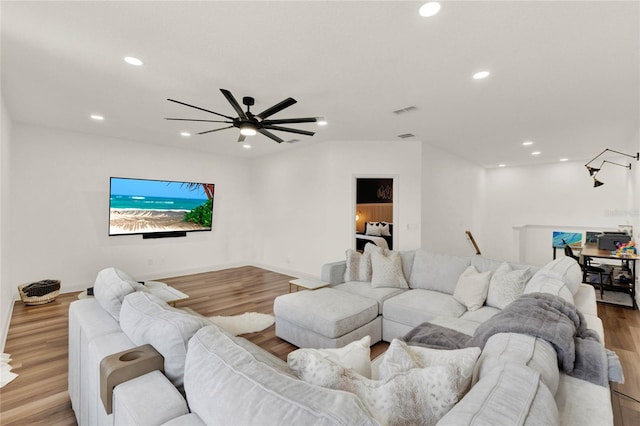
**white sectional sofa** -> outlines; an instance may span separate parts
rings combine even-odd
[[[122,272],[110,268],[99,273],[96,283],[96,298],[75,301],[71,304],[69,314],[69,394],[79,425],[120,425],[313,424],[372,425],[385,423],[379,412],[371,408],[371,397],[354,391],[353,382],[336,386],[323,386],[300,379],[284,362],[244,339],[230,335],[194,312],[172,308],[150,295]],[[605,425],[613,423],[608,387],[600,386],[559,373],[557,362],[549,361],[550,344],[530,336],[500,334],[489,339],[475,367],[473,386],[438,423],[445,425],[470,424],[472,417],[494,425],[526,424]],[[154,371],[120,384],[113,391],[113,413],[107,413],[100,396],[100,364],[103,358],[118,352],[132,350],[143,344],[151,344],[164,356],[164,372]],[[393,339],[424,319],[447,324],[448,319],[463,331],[468,326],[474,328],[478,320],[444,315],[448,311],[435,309],[426,316],[416,310],[403,312],[401,308],[385,323],[384,313],[394,314],[394,309],[384,307],[388,301],[412,292],[436,292],[424,289],[374,290],[378,317],[375,323],[390,324],[386,338]],[[338,283],[340,274],[344,278],[345,266],[338,263],[325,267],[322,274],[335,284],[330,290],[343,295],[345,291],[365,297],[367,282]],[[591,288],[580,286],[574,298],[595,324],[599,323],[595,311],[595,297]],[[398,385],[392,381],[372,381],[360,377],[356,380],[367,389],[381,390]],[[416,253],[404,253],[402,261],[410,266]],[[372,365],[373,378],[385,357],[380,357]],[[397,374],[402,380],[410,380],[415,372]],[[346,370],[336,367],[341,380],[347,375]]]

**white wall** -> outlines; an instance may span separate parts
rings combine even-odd
[[[12,267],[11,286],[44,278],[62,279],[63,291],[81,290],[91,285],[98,270],[108,266],[118,266],[137,278],[146,279],[214,269],[235,264],[246,263],[251,225],[250,178],[249,161],[245,159],[221,158],[205,153],[120,140],[14,123],[12,134],[11,213],[12,217],[9,260]],[[190,233],[187,237],[145,240],[140,236],[108,237],[109,176],[209,182],[216,183],[213,232]]]
[[[397,175],[398,193],[394,195],[394,203],[398,203],[398,218],[394,218],[394,230],[398,233],[398,250],[414,249],[420,246],[420,222],[421,144],[415,141],[393,142],[355,142],[339,141],[313,145],[254,160],[252,171],[253,191],[252,196],[255,208],[255,230],[252,257],[260,264],[283,271],[295,271],[312,276],[319,276],[322,263],[344,259],[345,249],[353,247],[354,204],[353,183],[354,176]]]
[[[421,247],[434,252],[465,256],[476,254],[464,231],[471,230],[481,250],[484,250],[483,227],[478,212],[482,211],[485,188],[485,174],[484,169],[458,157],[424,142],[422,156],[422,222]]]
[[[611,228],[617,229],[618,225],[628,222],[625,212],[627,208],[629,171],[621,167],[613,166],[603,168],[597,178],[606,184],[596,189],[582,162],[567,162],[547,165],[488,169],[486,173],[486,195],[483,221],[485,225],[483,237],[483,253],[492,258],[518,261],[534,264],[543,264],[552,259],[551,240],[552,227],[561,232],[563,227],[586,229]],[[529,228],[541,229],[549,239],[535,235],[522,244],[528,248],[523,258],[517,259],[517,250],[514,246],[516,232],[513,226],[536,225]]]
[[[10,270],[11,265],[8,261],[9,246],[8,245],[9,218],[10,158],[11,132],[11,120],[5,105],[4,101],[0,96],[0,108],[1,112],[0,127],[0,352],[4,352],[4,346],[11,316],[13,305],[13,289]]]

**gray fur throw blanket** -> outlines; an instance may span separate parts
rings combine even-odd
[[[557,354],[559,368],[569,375],[602,386],[607,386],[609,380],[622,383],[624,380],[620,363],[615,353],[604,348],[596,332],[587,328],[584,316],[574,305],[557,296],[544,293],[530,293],[522,296],[510,304],[503,310],[479,326],[471,338],[465,335],[452,330],[448,332],[439,326],[426,323],[419,326],[404,337],[406,343],[453,349],[476,346],[482,349],[490,337],[499,333],[518,333],[528,335],[546,340],[553,346]]]

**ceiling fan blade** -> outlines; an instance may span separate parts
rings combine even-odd
[[[200,135],[209,133],[214,132],[231,128],[235,127],[233,126],[227,126],[229,127],[225,127],[211,130],[198,133],[196,134]]]
[[[165,120],[182,121],[186,121],[203,122],[207,122],[226,123],[234,123],[231,121],[226,121],[212,120],[196,119],[192,119],[172,118],[165,118]]]
[[[300,123],[317,122],[317,118],[315,117],[306,117],[304,118],[296,118],[282,119],[266,120],[262,121],[262,124],[268,125],[273,124],[283,124]]]
[[[264,127],[265,129],[281,131],[300,134],[305,135],[312,136],[316,133],[314,132],[313,132],[302,130],[285,127],[269,125],[265,125]]]
[[[284,140],[275,135],[268,131],[263,128],[259,129],[257,129],[258,132],[266,136],[279,143],[285,142],[284,141]]]
[[[230,91],[225,89],[220,89],[220,90],[231,105],[238,114],[241,119],[247,120],[247,117],[244,111]]]
[[[168,98],[167,100],[176,103],[193,108],[220,116],[228,119],[233,120],[233,117],[231,117],[212,111],[202,108],[192,105],[186,103],[171,99]]]
[[[256,115],[258,117],[264,120],[265,119],[270,116],[296,103],[297,101],[290,97],[273,106]]]
[[[244,142],[245,138],[246,138],[246,136],[242,134],[240,134],[237,142]]]

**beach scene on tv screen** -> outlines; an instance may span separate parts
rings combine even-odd
[[[204,231],[211,230],[213,217],[212,211],[213,207],[214,184],[195,183],[119,178],[112,178],[110,194],[110,235],[118,235],[182,231]]]

